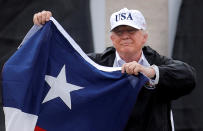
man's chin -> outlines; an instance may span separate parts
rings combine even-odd
[[[128,54],[133,52],[132,48],[131,48],[127,46],[121,49],[122,54],[123,53]]]

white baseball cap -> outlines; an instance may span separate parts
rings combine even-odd
[[[121,25],[125,25],[133,27],[137,29],[147,30],[146,29],[146,22],[144,17],[140,11],[136,10],[129,10],[126,8],[124,8],[119,11],[112,14],[110,18],[111,28],[112,31],[115,27],[117,27]]]

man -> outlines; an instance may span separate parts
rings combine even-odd
[[[195,72],[194,68],[183,62],[171,59],[161,55],[148,46],[144,46],[147,40],[148,36],[146,29],[146,24],[145,19],[141,13],[137,10],[129,10],[125,8],[117,12],[113,13],[110,19],[111,25],[111,33],[110,37],[112,41],[114,47],[110,47],[106,49],[103,53],[99,54],[94,53],[88,54],[90,58],[100,65],[118,67],[122,67],[122,73],[127,72],[125,73],[136,75],[139,73],[143,73],[145,75],[149,78],[149,84],[142,88],[140,92],[132,113],[126,126],[125,131],[169,131],[173,130],[173,122],[171,110],[171,101],[190,93],[194,89],[195,85]],[[51,12],[47,11],[42,11],[42,12],[35,14],[33,18],[33,22],[38,25],[43,24],[52,16]]]

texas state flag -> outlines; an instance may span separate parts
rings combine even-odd
[[[91,60],[87,56],[74,41],[57,22],[54,18],[53,18],[35,33],[28,37],[23,43],[24,43],[6,63],[3,69],[2,75],[3,79],[3,102],[5,117],[6,131],[88,131],[121,131],[124,129],[134,105],[138,94],[141,88],[148,80],[144,75],[140,74],[137,76],[122,74],[119,68],[106,67],[98,65]]]

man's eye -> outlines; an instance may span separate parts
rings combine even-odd
[[[123,31],[118,31],[120,30],[116,31],[116,34],[120,35],[120,33],[121,35]]]
[[[128,30],[128,33],[132,34],[136,32],[135,30]]]

